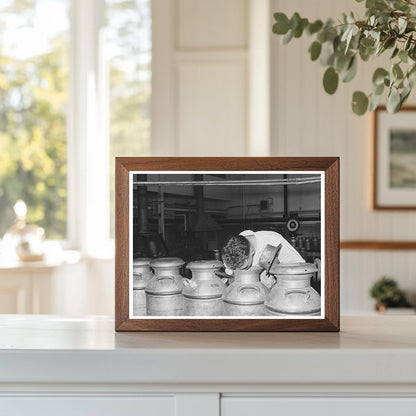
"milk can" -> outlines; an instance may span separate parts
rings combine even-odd
[[[214,273],[223,267],[223,262],[216,260],[202,260],[190,262],[186,267],[192,271],[192,279],[184,281],[184,288],[183,292],[184,300],[184,314],[190,316],[218,316],[223,314],[223,303],[221,298],[225,288],[225,283]]]
[[[253,268],[242,270],[234,270],[235,281],[228,287],[225,290],[222,298],[224,303],[224,314],[234,316],[260,316],[265,315],[264,302],[268,293],[267,287],[260,282],[260,272],[263,270],[257,266],[251,267]]]
[[[148,283],[153,276],[149,264],[151,260],[150,258],[137,258],[133,260],[133,316],[146,316],[146,299],[145,288]]]
[[[300,263],[286,264],[282,263],[280,264],[273,264],[271,271],[275,276],[277,280],[276,284],[271,290],[265,302],[266,311],[268,315],[285,315],[289,314],[308,315],[320,315],[321,309],[321,297],[311,286],[311,279],[317,271],[316,265],[309,263]]]
[[[179,270],[184,263],[183,259],[172,257],[154,259],[150,262],[150,266],[154,271],[155,276],[150,280],[145,289],[146,295],[146,301],[147,315],[152,316],[177,316],[183,314],[183,298],[182,294],[183,286],[183,278],[180,274]]]

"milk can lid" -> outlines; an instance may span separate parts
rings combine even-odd
[[[219,269],[223,267],[223,263],[221,261],[217,260],[198,260],[196,261],[192,261],[187,264],[186,268],[193,270],[210,270],[214,269],[215,270]]]
[[[151,260],[150,258],[136,258],[134,259],[133,260],[133,267],[138,266],[148,266]]]
[[[181,259],[176,257],[164,257],[162,258],[157,258],[150,261],[150,267],[155,268],[165,268],[178,267],[182,266],[185,262]]]
[[[309,263],[281,263],[273,265],[273,274],[280,275],[280,274],[285,275],[294,275],[309,274],[314,273],[318,270],[315,264]]]

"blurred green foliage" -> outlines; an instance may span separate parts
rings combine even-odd
[[[272,29],[274,33],[282,37],[283,44],[287,44],[294,38],[299,38],[305,34],[309,35],[315,38],[309,49],[310,56],[312,61],[319,61],[322,66],[326,68],[323,79],[323,87],[328,94],[335,94],[340,81],[349,82],[357,75],[357,61],[366,62],[373,58],[383,54],[390,54],[389,59],[382,61],[383,67],[377,68],[373,73],[371,93],[367,94],[359,90],[353,93],[351,105],[353,112],[358,115],[362,115],[369,111],[373,111],[386,95],[386,109],[391,113],[397,113],[406,101],[414,87],[416,79],[416,2],[412,0],[355,0],[359,3],[364,3],[365,9],[365,18],[359,18],[353,13],[343,13],[342,18],[335,20],[331,18],[325,21],[320,20],[312,21],[302,17],[296,12],[290,18],[283,13],[279,12],[274,14],[275,22]]]
[[[23,59],[10,56],[4,48],[4,42],[0,42],[0,238],[14,220],[13,206],[17,199],[23,199],[28,207],[27,221],[44,227],[48,238],[66,238],[67,198],[66,182],[67,166],[66,124],[65,109],[68,98],[68,41],[65,33],[60,33],[52,41],[48,52]],[[31,1],[14,1],[0,9],[0,41],[7,30],[6,20],[15,17],[23,20],[22,25],[32,25],[33,5]]]
[[[375,299],[380,303],[387,307],[409,307],[411,306],[406,297],[404,293],[398,286],[397,282],[393,279],[386,276],[382,276],[378,281],[376,281],[373,285],[370,290],[371,297]]]

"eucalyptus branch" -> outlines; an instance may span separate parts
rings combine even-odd
[[[283,44],[289,43],[293,38],[298,38],[306,34],[315,38],[309,49],[310,56],[313,61],[319,60],[320,64],[326,68],[323,79],[323,87],[328,94],[334,94],[338,87],[339,81],[348,82],[354,78],[357,72],[357,61],[361,60],[365,62],[391,50],[390,59],[392,63],[389,68],[377,68],[373,74],[372,85],[372,91],[369,95],[357,90],[353,93],[352,108],[355,113],[361,115],[376,108],[387,91],[386,101],[387,109],[391,112],[398,112],[414,87],[416,75],[416,19],[416,3],[410,0],[366,0],[366,18],[358,19],[351,13],[338,20],[339,24],[335,25],[332,19],[328,19],[325,23],[320,20],[312,22],[296,13],[290,19],[283,13],[274,13],[276,22],[273,26],[273,32],[278,35],[283,35]]]

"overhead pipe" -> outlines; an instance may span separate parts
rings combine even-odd
[[[279,218],[267,217],[269,218],[246,218],[246,224],[253,224],[257,223],[262,224],[267,224],[280,223],[285,224],[288,220],[280,216]],[[242,224],[242,220],[237,218],[235,219],[225,219],[219,218],[215,221],[223,226],[229,224]],[[320,215],[315,217],[301,217],[296,219],[302,223],[318,222],[322,221]],[[165,223],[168,224],[178,223],[177,219],[178,220],[186,214],[178,214],[173,217],[165,217]],[[150,221],[155,224],[158,222],[155,218]],[[185,222],[185,218],[184,217],[184,226],[188,226]]]
[[[183,181],[179,182],[167,181],[134,181],[133,184],[136,185],[143,185],[188,186],[219,186],[217,185],[230,186],[240,185],[247,186],[263,186],[294,185],[298,185],[314,183],[321,183],[321,177],[309,177],[307,178],[279,179],[253,180],[237,180],[223,181],[213,180],[209,181],[205,180],[197,181]]]
[[[250,224],[251,223],[287,223],[287,218],[282,217],[278,218],[268,217],[263,218],[246,218],[245,222]],[[217,222],[221,224],[238,224],[242,223],[242,220],[238,218],[234,219],[225,219],[217,218]],[[321,216],[316,216],[314,217],[299,217],[296,219],[300,222],[321,222]]]

